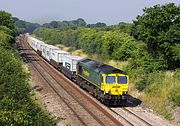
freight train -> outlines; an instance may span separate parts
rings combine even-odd
[[[30,35],[26,34],[25,36],[27,41],[33,50],[35,50],[37,53],[39,55],[45,59],[53,66],[62,73],[77,84],[82,88],[86,90],[95,97],[102,102],[106,104],[118,104],[125,103],[127,94],[128,92],[128,85],[129,79],[127,74],[123,71],[108,65],[96,61],[88,58],[83,58],[78,56],[74,56],[72,55],[68,52],[61,50],[58,48],[54,46],[46,44],[43,42],[30,36]]]

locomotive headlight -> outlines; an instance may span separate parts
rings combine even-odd
[[[125,91],[123,91],[123,94],[127,94],[127,92]]]
[[[111,92],[108,90],[110,89],[106,90],[106,94],[107,93]]]

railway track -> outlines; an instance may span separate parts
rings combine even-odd
[[[39,65],[41,64],[36,64],[35,62],[31,62],[31,67],[33,67],[41,76],[48,84],[53,91],[54,91],[56,95],[58,95],[61,99],[68,107],[78,119],[81,123],[81,125],[87,126],[87,123],[86,125],[87,122],[84,122],[84,121],[74,109],[75,108],[72,108],[68,102],[69,101],[67,101],[61,96],[59,92],[55,86],[51,84],[52,82],[53,81],[49,79],[52,79],[52,76],[51,78],[46,76],[51,76],[49,75],[50,74],[46,75],[45,76],[43,72],[44,70],[44,72],[48,73],[47,72],[47,70],[46,72],[43,68],[43,71],[42,71],[42,70],[39,69],[43,67]],[[27,45],[23,44],[23,48],[24,46],[27,50]],[[28,57],[24,57],[29,61],[30,61]],[[32,58],[37,60],[38,58],[33,56],[35,58]]]
[[[81,112],[74,110],[78,108],[73,108],[71,103],[63,97],[58,93],[60,92],[57,87],[61,86],[61,89],[65,90],[66,92],[71,92],[71,93],[68,93],[73,99],[76,99],[77,105],[78,103],[81,107],[80,108],[85,110],[94,120],[98,124],[103,126],[108,125],[116,125],[120,126],[123,125],[110,114],[99,105],[89,98],[88,95],[84,95],[81,90],[80,92],[78,88],[78,87],[73,84],[59,73],[58,71],[54,69],[45,61],[33,51],[34,52],[31,58],[33,57],[34,61],[29,61],[31,65],[43,78],[56,94],[60,97],[73,112],[76,117],[77,115],[78,120],[80,121],[82,125],[88,125],[91,123],[87,123],[84,118],[87,118],[79,114]],[[30,48],[28,44],[22,41],[21,42],[22,46],[25,50],[25,56],[28,55],[32,54],[32,50],[30,51],[31,48]],[[94,108],[96,107],[96,113],[95,111],[91,111],[92,106]],[[87,106],[87,100],[90,104],[91,103],[90,107]],[[73,94],[72,95],[72,90],[73,91],[76,95]],[[98,116],[100,115],[97,112],[98,112],[103,116]],[[27,60],[30,60],[28,59],[30,58],[26,57]],[[80,98],[75,97],[77,95]],[[84,98],[84,99],[81,99],[81,97]],[[77,93],[74,92],[79,92]],[[46,76],[45,74],[46,72]],[[55,85],[56,83],[56,87]]]
[[[128,125],[133,126],[154,126],[148,122],[140,117],[136,114],[130,110],[124,107],[121,108],[110,108],[110,110],[118,116],[124,119],[128,124]],[[130,117],[131,115],[131,120],[129,120],[129,118],[127,119],[126,115],[127,113],[129,116]],[[134,119],[135,117],[135,119],[132,120],[132,115]],[[124,114],[122,113],[126,113],[126,114]],[[123,111],[125,112],[122,112]],[[137,121],[134,121],[135,120]]]
[[[70,108],[70,109],[73,113],[78,119],[82,124],[82,125],[87,126],[87,125],[81,118],[74,110],[68,103],[68,102],[65,101],[67,100],[64,100],[60,94],[58,92],[56,88],[52,85],[51,86],[51,81],[45,77],[41,70],[36,67],[39,67],[35,64],[33,62],[31,66],[32,66],[41,76],[48,84],[51,88],[56,94],[57,95],[59,96],[64,103],[66,103],[66,106],[67,104],[68,108]]]

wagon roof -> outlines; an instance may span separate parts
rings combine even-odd
[[[69,55],[64,56],[66,57],[73,60],[82,60],[83,58],[79,56]]]
[[[62,50],[53,50],[53,52],[60,53],[65,53],[67,54],[70,53]]]
[[[48,45],[47,43],[47,46],[48,48],[59,49],[58,47],[52,45]]]

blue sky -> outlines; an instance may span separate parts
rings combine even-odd
[[[79,18],[83,18],[88,23],[104,22],[105,23],[109,25],[114,24],[116,24],[120,22],[132,22],[132,20],[136,18],[137,15],[141,15],[143,13],[142,9],[146,7],[149,7],[158,4],[163,4],[172,2],[178,4],[180,4],[180,0],[15,0],[17,1],[11,0],[1,0],[0,5],[0,10],[4,10],[11,13],[14,16],[27,21],[41,23],[49,22],[55,20],[61,21],[66,20],[73,20]]]

